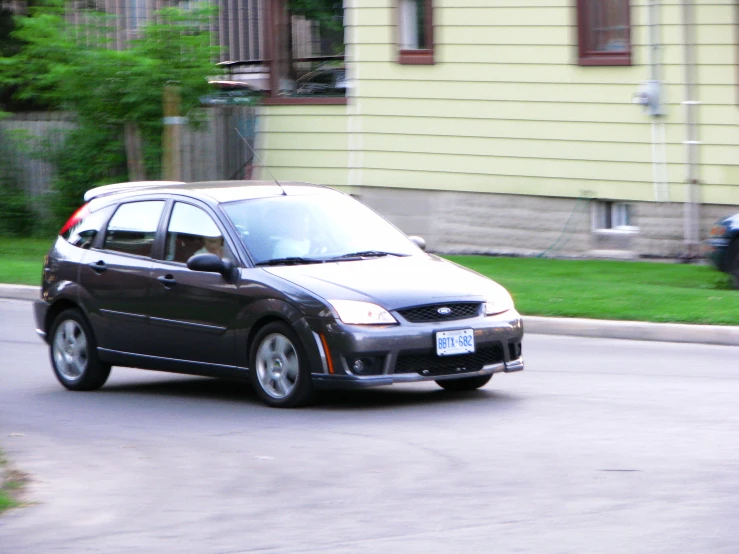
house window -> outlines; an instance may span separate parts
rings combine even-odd
[[[607,65],[631,65],[630,16],[630,0],[577,0],[579,64],[584,66]]]
[[[268,38],[270,81],[270,97],[264,101],[268,104],[346,104],[347,81],[345,75],[343,5],[340,0],[321,0],[313,2],[305,2],[298,0],[270,0],[268,23]]]
[[[593,230],[602,230],[606,229],[621,230],[635,230],[632,206],[628,203],[608,201],[597,201],[593,203],[592,221],[593,219]]]
[[[399,64],[434,64],[433,20],[432,0],[398,0],[398,28]]]

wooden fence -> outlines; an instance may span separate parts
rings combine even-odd
[[[7,119],[0,120],[0,175],[10,178],[23,189],[30,198],[35,208],[42,209],[44,204],[43,197],[49,190],[54,173],[54,167],[43,159],[40,154],[48,146],[55,147],[60,145],[64,139],[64,132],[74,128],[74,124],[68,114],[58,113],[34,113],[30,114],[19,114]]]
[[[207,107],[207,120],[202,129],[196,131],[188,127],[183,128],[180,144],[181,148],[181,177],[186,182],[219,180],[250,179],[253,156],[251,149],[245,144],[245,139],[253,149],[256,132],[256,108],[247,106]]]

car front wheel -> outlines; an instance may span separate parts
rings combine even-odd
[[[253,383],[257,393],[264,402],[273,407],[291,408],[307,404],[313,399],[313,387],[305,353],[301,343],[295,332],[286,323],[275,322],[267,325],[258,332],[254,340],[250,358],[250,365]]]
[[[732,242],[732,243],[728,251],[727,258],[727,272],[731,279],[733,285],[735,289],[739,289],[739,237]]]
[[[103,363],[98,359],[95,340],[88,323],[79,311],[74,309],[68,309],[59,314],[54,322],[51,332],[50,350],[52,366],[56,377],[64,387],[70,390],[81,391],[96,390],[104,385],[110,373],[111,366]]]
[[[481,376],[471,377],[466,378],[443,380],[437,380],[436,382],[438,385],[446,390],[453,391],[470,391],[478,389],[488,383],[491,379],[493,375],[485,375]]]

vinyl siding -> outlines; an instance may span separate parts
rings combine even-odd
[[[356,8],[347,9],[348,52],[354,62],[356,98],[347,106],[284,106],[264,108],[264,144],[269,166],[283,177],[335,184],[576,197],[581,195],[622,200],[653,201],[651,121],[631,99],[639,84],[649,78],[646,0],[632,0],[633,67],[581,67],[576,64],[575,0],[501,0],[493,4],[488,0],[439,0],[435,1],[435,66],[410,66],[396,64],[394,1],[386,0],[352,0]],[[733,0],[695,1],[698,72],[700,163],[701,196],[704,202],[739,205],[739,93],[735,6]],[[667,115],[665,121],[671,200],[682,201],[685,170],[684,86],[682,8],[678,0],[666,0],[660,9],[663,69]]]
[[[265,163],[278,179],[302,181],[338,187],[346,186],[349,181],[349,163],[346,106],[317,105],[315,106],[274,106],[261,108],[259,116],[259,129],[258,146],[261,151]],[[259,178],[270,178],[266,172],[258,172]]]

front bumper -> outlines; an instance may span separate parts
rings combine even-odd
[[[34,317],[36,325],[36,333],[42,340],[47,341],[46,324],[46,316],[50,305],[45,300],[35,300],[33,304],[34,312]]]
[[[513,310],[496,316],[483,316],[453,321],[426,323],[404,323],[390,326],[370,326],[348,325],[336,321],[328,323],[320,318],[307,321],[315,335],[322,365],[313,368],[313,382],[319,388],[366,387],[402,383],[467,378],[503,372],[509,373],[525,369],[521,349],[523,325],[519,314]],[[465,355],[437,357],[435,349],[435,332],[471,328],[475,338],[475,352],[480,355],[475,362],[462,361]],[[357,359],[377,360],[370,374],[360,374],[352,370],[352,361]],[[481,361],[483,352],[494,353],[493,357]]]
[[[313,383],[318,388],[324,389],[333,388],[361,388],[394,384],[427,381],[433,381],[474,377],[504,372],[509,373],[524,370],[523,357],[513,361],[484,366],[482,370],[473,372],[466,372],[462,374],[452,374],[433,376],[424,376],[417,373],[411,374],[397,374],[370,376],[318,374],[312,374]]]

